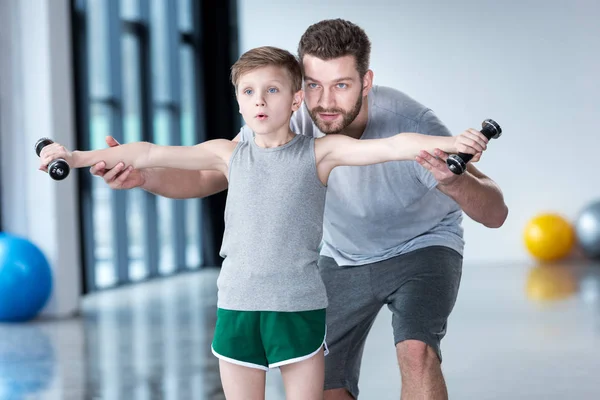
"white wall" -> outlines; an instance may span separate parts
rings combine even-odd
[[[71,315],[78,310],[80,292],[80,260],[76,178],[56,182],[38,170],[39,160],[34,151],[34,144],[41,137],[46,136],[73,148],[75,139],[73,102],[72,95],[72,65],[71,60],[69,0],[1,0],[0,5],[0,137],[1,149],[0,159],[2,188],[2,218],[5,231],[26,237],[38,246],[48,258],[53,270],[54,286],[52,297],[42,312],[43,316],[58,317]]]
[[[600,22],[600,3],[594,0],[522,1],[467,0],[449,1],[372,0],[363,2],[305,0],[301,2],[266,0],[241,0],[239,6],[241,52],[260,45],[274,45],[296,52],[298,40],[309,25],[322,19],[345,18],[363,27],[372,41],[371,66],[375,73],[375,83],[394,87],[405,92],[433,109],[453,132],[458,133],[469,127],[480,128],[482,119],[493,118],[503,127],[503,137],[492,142],[478,167],[502,186],[510,212],[508,220],[500,230],[487,229],[465,217],[466,261],[529,260],[522,243],[522,230],[528,219],[536,213],[549,210],[559,212],[572,219],[588,201],[600,198],[600,182],[596,157],[600,142],[597,119],[600,108]]]

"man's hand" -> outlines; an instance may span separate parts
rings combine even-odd
[[[433,155],[425,151],[421,151],[416,160],[420,165],[430,171],[439,184],[444,185],[449,185],[455,182],[460,176],[451,172],[446,163],[446,161],[449,155],[445,152],[436,148]],[[455,137],[457,151],[462,153],[473,154],[473,158],[469,161],[472,163],[479,161],[483,152],[487,147],[488,139],[480,132],[474,129],[469,129]]]
[[[461,175],[457,175],[450,171],[446,163],[446,161],[449,155],[439,149],[436,148],[433,155],[425,151],[421,151],[418,157],[416,157],[416,161],[422,166],[431,172],[435,179],[442,185],[450,185],[462,176]],[[480,160],[482,153],[477,153],[470,162],[476,162]]]
[[[105,169],[106,165],[104,162],[99,162],[89,169],[92,175],[102,177],[111,189],[130,189],[141,186],[145,184],[145,178],[141,170],[136,170],[131,166],[126,166],[122,163],[117,164],[114,168],[107,170]],[[106,142],[109,147],[114,147],[120,145],[112,136],[106,137]]]

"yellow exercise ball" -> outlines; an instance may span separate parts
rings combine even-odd
[[[561,259],[567,256],[573,249],[575,242],[575,235],[573,226],[565,218],[560,215],[551,213],[544,213],[536,216],[531,219],[525,227],[524,236],[525,245],[530,254],[537,259],[545,261],[552,261]]]
[[[578,282],[572,270],[568,266],[552,265],[537,266],[531,269],[527,277],[526,288],[527,297],[532,300],[539,301],[549,301],[563,299],[570,296],[578,290]]]

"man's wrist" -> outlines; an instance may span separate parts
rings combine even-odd
[[[464,185],[468,183],[470,174],[467,170],[463,174],[455,176],[450,180],[443,182],[438,182],[438,187],[441,189],[454,190],[460,190]]]
[[[142,183],[139,185],[139,189],[140,188],[147,191],[151,191],[152,187],[151,187],[153,182],[152,179],[153,172],[154,168],[146,168],[144,169],[140,169],[139,171]]]

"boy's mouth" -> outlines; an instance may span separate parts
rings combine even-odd
[[[256,119],[260,120],[261,121],[266,120],[268,117],[268,115],[263,113],[260,113],[256,115]]]

